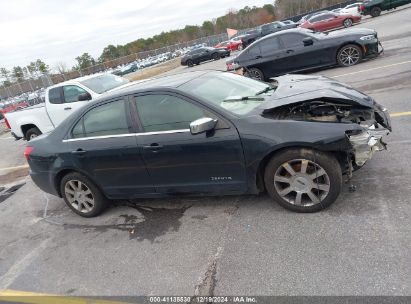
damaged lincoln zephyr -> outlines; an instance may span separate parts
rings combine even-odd
[[[49,134],[45,134],[29,142],[25,154],[31,169],[30,174],[34,182],[44,191],[63,198],[67,205],[76,213],[85,217],[96,216],[104,210],[110,199],[126,199],[150,197],[250,194],[257,194],[265,191],[284,208],[299,212],[316,212],[331,205],[339,196],[344,179],[349,179],[354,171],[362,167],[376,152],[387,148],[382,138],[391,132],[390,118],[386,110],[370,97],[340,82],[321,76],[288,75],[274,78],[272,83],[266,83],[226,72],[208,71],[197,71],[139,82],[96,99],[74,113]]]

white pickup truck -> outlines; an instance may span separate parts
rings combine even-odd
[[[5,114],[6,122],[11,130],[13,136],[17,139],[24,138],[28,141],[33,138],[43,133],[46,133],[51,131],[73,112],[84,105],[91,100],[93,100],[107,92],[115,90],[123,87],[129,85],[129,81],[124,78],[110,74],[95,74],[88,76],[82,77],[68,81],[49,87],[46,92],[45,99],[45,103]]]

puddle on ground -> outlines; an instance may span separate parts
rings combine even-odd
[[[0,203],[1,203],[14,194],[18,189],[22,187],[25,183],[21,183],[21,184],[14,185],[7,189],[4,188],[6,187],[0,187]]]
[[[157,238],[166,234],[172,231],[177,232],[181,225],[180,219],[182,218],[186,210],[192,206],[171,209],[167,208],[157,208],[146,206],[142,206],[129,202],[123,202],[117,205],[125,206],[125,205],[139,211],[143,217],[134,215],[123,214],[119,216],[123,219],[123,223],[118,224],[100,225],[63,224],[63,227],[67,229],[83,229],[84,232],[104,232],[110,230],[118,230],[130,233],[129,234],[129,238],[139,241],[149,240],[151,243],[155,242]]]

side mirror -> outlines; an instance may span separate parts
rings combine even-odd
[[[91,94],[87,92],[83,93],[78,96],[78,101],[84,101],[91,100],[92,98]]]
[[[304,46],[308,46],[313,45],[314,42],[312,38],[308,37],[307,37],[303,39],[303,42]]]
[[[192,135],[200,134],[205,132],[210,131],[214,129],[218,121],[211,118],[205,117],[196,120],[190,123],[190,131]]]

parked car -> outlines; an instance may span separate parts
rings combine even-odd
[[[358,2],[356,3],[350,4],[341,9],[338,13],[340,14],[344,14],[359,15],[361,14],[361,8],[363,4],[362,2]]]
[[[304,16],[296,23],[301,24],[302,24],[302,23],[316,15],[322,14],[324,13],[328,13],[331,11],[325,10],[320,10],[322,11],[313,12],[308,14]]]
[[[361,20],[361,15],[357,14],[339,14],[330,12],[330,13],[319,14],[312,17],[301,24],[300,23],[300,27],[309,29],[317,31],[326,31],[338,28],[345,27],[345,28],[350,27],[355,23],[359,23]]]
[[[191,67],[199,64],[202,62],[210,60],[217,60],[221,58],[229,57],[230,55],[230,51],[226,49],[222,48],[202,47],[192,50],[181,58],[181,65]]]
[[[319,76],[288,75],[276,78],[276,85],[271,85],[230,73],[211,71],[197,71],[149,80],[112,93],[87,105],[68,118],[49,134],[40,136],[29,143],[24,153],[30,167],[30,174],[35,184],[44,191],[61,197],[74,212],[85,217],[95,216],[102,212],[110,199],[127,199],[143,197],[256,194],[266,191],[274,200],[284,207],[297,212],[315,212],[327,207],[335,201],[341,192],[344,174],[351,176],[352,171],[361,168],[376,151],[386,149],[382,139],[391,131],[390,117],[386,110],[370,97],[348,86],[331,79]]]
[[[241,51],[243,48],[242,41],[240,40],[227,40],[229,41],[224,41],[217,44],[214,48],[222,48],[227,50],[231,52],[236,51]]]
[[[411,0],[365,0],[363,4],[362,11],[363,15],[371,15],[372,17],[376,17],[380,15],[382,11],[393,9],[403,5],[410,4]]]
[[[17,111],[5,114],[7,124],[10,129],[13,136],[17,139],[24,138],[28,141],[44,133],[50,132],[62,122],[67,117],[76,110],[82,107],[90,101],[99,97],[108,92],[119,88],[128,84],[128,80],[111,74],[93,74],[95,75],[81,77],[76,79],[64,82],[47,88],[45,101],[45,105],[41,104]]]
[[[246,68],[248,76],[261,80],[280,75],[308,70],[315,68],[338,65],[345,67],[357,64],[363,59],[375,57],[379,55],[379,43],[377,32],[370,29],[358,28],[352,29],[340,30],[328,33],[316,32],[305,29],[292,29],[269,35],[257,41],[244,50],[237,56],[227,62],[227,69],[231,70],[238,66]]]
[[[249,32],[244,36],[242,40],[243,42],[243,47],[246,47],[255,41],[269,34],[271,34],[280,31],[292,28],[296,28],[298,25],[294,23],[292,24],[286,24],[280,21],[276,21],[271,23],[265,24],[261,26],[257,29]]]

